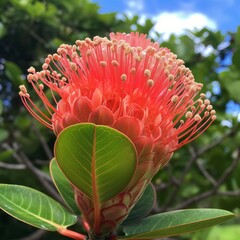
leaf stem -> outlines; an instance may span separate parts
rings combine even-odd
[[[62,235],[70,238],[76,240],[86,240],[87,238],[87,236],[73,231],[71,230],[69,230],[65,228],[61,228],[57,230],[59,231],[58,232]]]

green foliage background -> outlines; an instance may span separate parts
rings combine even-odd
[[[87,0],[51,0],[47,1],[39,0],[0,0],[0,182],[26,185],[40,190],[57,198],[48,175],[48,165],[52,155],[51,151],[55,138],[49,130],[39,124],[27,113],[18,96],[18,86],[26,82],[27,69],[32,65],[39,69],[47,55],[55,52],[57,47],[62,43],[74,44],[75,40],[97,35],[106,37],[111,32],[129,32],[133,29],[148,35],[154,24],[149,18],[144,25],[138,23],[139,16],[118,18],[116,13],[100,14],[98,5]],[[204,89],[217,112],[218,120],[197,140],[176,152],[169,165],[159,172],[153,181],[157,190],[158,200],[153,212],[166,211],[180,208],[207,207],[227,209],[236,213],[240,212],[240,179],[239,175],[240,169],[240,126],[235,115],[226,113],[226,106],[231,101],[240,105],[240,27],[234,32],[224,34],[218,31],[214,32],[208,29],[203,29],[199,31],[189,32],[181,36],[172,35],[168,41],[164,42],[158,39],[162,46],[168,47],[181,58],[193,72],[197,82],[204,83]],[[16,239],[51,239],[55,237],[59,239],[67,239],[53,233],[45,234],[10,217],[5,212],[0,212],[0,225],[1,239],[5,240]],[[214,239],[225,240],[224,233],[219,234],[220,229],[216,227],[211,231],[200,234],[175,238],[201,240],[203,235],[206,240]],[[235,220],[220,230],[229,234],[240,231],[239,220]],[[212,49],[210,53],[206,54],[205,48]],[[233,235],[228,240],[234,240]]]

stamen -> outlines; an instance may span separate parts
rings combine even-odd
[[[125,82],[127,78],[127,75],[126,74],[122,74],[121,77],[122,82]]]
[[[186,118],[192,118],[193,115],[192,112],[188,111],[185,115]]]
[[[45,62],[42,66],[43,71],[44,70],[47,70],[48,66],[47,62],[46,64]]]
[[[111,62],[113,66],[119,66],[119,65],[118,61],[114,60],[111,61],[113,62]]]
[[[197,113],[194,117],[195,122],[196,121],[200,121],[201,120],[201,116],[198,114]]]
[[[149,69],[145,69],[144,71],[144,75],[149,78],[151,75],[151,71]]]
[[[105,61],[100,61],[100,65],[103,67],[106,67],[107,66],[107,62]]]
[[[151,79],[149,79],[148,81],[147,79],[147,84],[149,87],[153,87],[154,83],[155,82]]]
[[[178,101],[178,97],[179,96],[175,95],[171,98],[171,102],[176,103]]]

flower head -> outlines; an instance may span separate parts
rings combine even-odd
[[[107,202],[102,208],[103,217],[102,224],[106,223],[115,226],[117,220],[109,220],[104,211],[113,212],[109,209],[111,204],[116,205],[120,200],[127,203],[126,211],[121,211],[122,217],[115,217],[119,221],[124,218],[138,199],[146,185],[160,168],[168,162],[175,150],[193,140],[206,130],[216,117],[209,100],[205,98],[205,94],[199,94],[203,84],[196,83],[190,70],[184,66],[184,62],[166,48],[161,48],[157,42],[153,43],[142,34],[134,33],[129,34],[111,33],[110,39],[97,37],[92,40],[87,38],[83,41],[78,40],[74,46],[64,44],[59,47],[56,53],[47,57],[41,71],[37,73],[32,66],[29,70],[28,80],[44,104],[46,110],[41,110],[31,99],[25,87],[20,85],[20,96],[25,106],[34,117],[53,131],[57,135],[66,127],[77,123],[90,122],[101,125],[107,125],[120,131],[129,137],[134,144],[138,153],[138,168],[136,173],[125,192],[118,195],[111,203]],[[76,193],[79,205],[87,215],[92,207],[90,202],[76,188]],[[92,217],[87,217],[90,223]],[[123,201],[123,197],[129,199]]]

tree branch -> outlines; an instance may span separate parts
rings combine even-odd
[[[240,149],[238,149],[237,152],[236,157],[233,157],[233,160],[231,164],[224,172],[217,182],[217,184],[210,190],[201,194],[188,199],[182,203],[173,208],[170,209],[173,210],[184,208],[196,202],[198,202],[202,200],[215,194],[222,195],[226,195],[234,193],[232,192],[225,192],[227,193],[222,192],[218,192],[218,190],[221,185],[227,178],[235,169],[240,159]],[[236,196],[238,196],[238,193],[240,192],[235,192]]]
[[[26,169],[26,166],[23,164],[12,164],[8,163],[0,162],[0,168],[2,168],[12,170],[21,170]]]
[[[197,150],[196,150],[192,147],[191,146],[188,148],[191,155],[191,157],[182,173],[181,177],[177,179],[174,180],[174,184],[170,186],[174,188],[166,200],[164,204],[160,209],[160,211],[164,211],[169,208],[170,204],[172,203],[176,196],[180,188],[180,187],[183,183],[186,175],[190,170],[193,164],[196,163],[197,166],[200,167],[200,171],[202,172],[204,176],[208,178],[209,181],[213,184],[214,188],[210,190],[209,191],[204,193],[200,196],[200,200],[205,198],[209,196],[209,194],[212,195],[212,190],[214,189],[214,193],[216,193],[219,186],[217,185],[219,184],[205,169],[201,168],[197,162],[198,157],[205,153],[206,152],[220,144],[223,141],[230,136],[236,134],[238,127],[239,126],[235,126],[235,127],[228,131],[219,138],[218,138],[207,145]],[[198,198],[197,200],[193,200],[194,202],[198,202]],[[182,205],[180,203],[180,207],[181,206],[185,204],[183,202]],[[190,205],[192,203],[190,203],[186,205]]]
[[[32,127],[38,138],[45,152],[48,159],[52,159],[53,157],[53,156],[52,152],[47,143],[44,137],[40,131],[39,130],[35,123],[33,123]]]
[[[53,186],[51,185],[52,183],[50,176],[40,170],[34,166],[30,160],[23,151],[21,151],[17,143],[14,143],[14,147],[12,147],[9,145],[5,143],[4,145],[5,149],[10,150],[14,150],[13,155],[14,158],[19,162],[25,165],[27,169],[29,169],[48,193],[58,201],[62,203],[64,202]]]
[[[36,240],[40,239],[45,235],[46,235],[47,232],[44,230],[41,229],[37,230],[30,235],[27,236],[19,239],[20,240]]]

